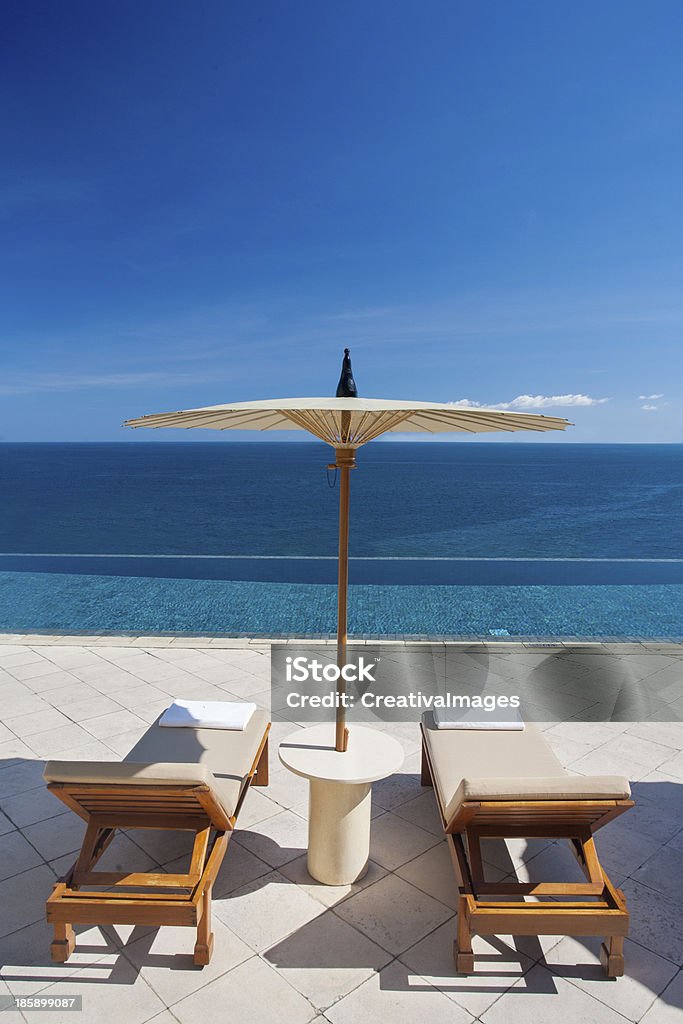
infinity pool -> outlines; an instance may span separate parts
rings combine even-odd
[[[334,632],[336,616],[336,588],[333,584],[86,574],[80,573],[1,571],[0,576],[0,629],[7,631],[109,631],[244,634],[252,636],[303,635],[326,635]],[[356,636],[476,636],[616,638],[683,639],[683,583],[608,584],[443,585],[427,584],[396,585],[352,583],[349,595],[349,632]]]

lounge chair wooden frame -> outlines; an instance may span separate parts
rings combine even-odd
[[[533,935],[558,934],[578,936],[605,936],[600,952],[600,959],[608,977],[618,977],[624,974],[623,944],[630,923],[623,892],[612,885],[600,864],[592,835],[604,825],[633,806],[634,802],[628,799],[463,801],[449,822],[434,789],[459,889],[456,939],[454,943],[455,970],[465,974],[474,972],[473,935]],[[548,882],[492,882],[486,881],[480,843],[483,838],[565,838],[586,877],[586,883]],[[422,786],[433,786],[433,772],[423,726],[421,780]],[[539,898],[539,902],[524,902],[525,895]]]
[[[202,784],[168,785],[64,783],[52,782],[47,787],[88,824],[78,858],[68,873],[56,885],[46,904],[47,921],[55,927],[50,957],[55,961],[64,963],[75,949],[74,924],[134,924],[158,926],[167,925],[197,927],[197,937],[193,957],[195,964],[206,965],[210,962],[214,940],[211,921],[211,899],[212,889],[249,786],[268,786],[268,724],[249,772],[245,778],[234,814],[227,815],[210,787]],[[92,870],[120,828],[193,831],[195,838],[187,872],[180,874],[145,872],[105,872]]]

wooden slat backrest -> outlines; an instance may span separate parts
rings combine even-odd
[[[595,831],[634,805],[631,799],[600,799],[596,800],[534,800],[464,801],[446,827],[446,831],[452,833],[465,831],[470,827],[475,827],[482,836],[497,837],[532,836],[545,837],[563,836],[568,837]]]
[[[204,822],[220,830],[231,829],[234,825],[234,817],[228,816],[213,791],[206,785],[163,786],[158,784],[105,784],[50,782],[47,787],[84,820],[96,820],[102,825],[128,826],[172,828],[194,830]]]

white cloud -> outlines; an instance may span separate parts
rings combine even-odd
[[[467,399],[463,399],[450,403],[457,407],[464,408],[483,408],[507,410],[526,410],[556,407],[585,407],[599,405],[609,402],[609,398],[595,398],[581,394],[566,394],[564,395],[547,396],[539,395],[535,396],[525,395],[518,396],[510,401],[488,405]]]
[[[645,411],[656,411],[659,407],[656,405],[646,403],[641,406],[641,409]]]
[[[662,394],[653,394],[649,395],[640,395],[639,398],[640,401],[655,401],[660,399],[665,396]]]

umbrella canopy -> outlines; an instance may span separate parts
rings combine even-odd
[[[341,668],[346,663],[350,470],[355,468],[355,450],[386,432],[408,432],[428,434],[447,432],[467,433],[564,430],[570,424],[567,419],[534,414],[433,403],[359,398],[352,372],[348,349],[345,349],[341,376],[335,398],[296,398],[265,400],[212,406],[175,412],[148,415],[127,421],[125,425],[134,428],[200,428],[222,430],[304,430],[335,448],[335,461],[330,467],[340,471],[337,643],[337,663]],[[348,738],[344,705],[345,683],[341,675],[337,687],[337,698],[335,747],[340,752],[347,750]]]
[[[566,419],[538,414],[465,407],[436,403],[357,398],[289,398],[257,401],[211,406],[174,412],[153,414],[126,421],[129,427],[166,428],[246,429],[263,431],[300,429],[307,431],[335,448],[355,449],[387,432],[410,432],[431,434],[445,432],[467,433],[564,430],[569,423]]]

